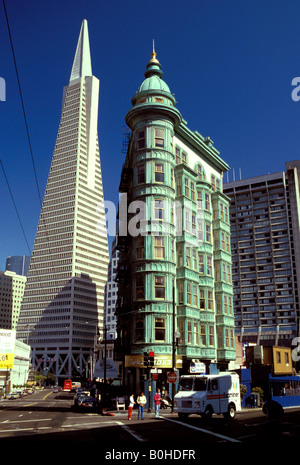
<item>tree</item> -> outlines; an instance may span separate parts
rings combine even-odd
[[[241,384],[240,387],[240,392],[241,400],[243,399],[247,391],[247,387],[245,385]]]

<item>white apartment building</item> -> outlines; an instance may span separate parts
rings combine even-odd
[[[235,331],[241,342],[263,345],[290,345],[292,340],[299,335],[300,312],[299,307],[300,273],[300,198],[299,194],[300,184],[300,161],[286,162],[286,171],[259,176],[224,184],[224,193],[231,198],[230,215],[231,229],[232,277],[234,288]]]
[[[115,312],[118,293],[118,284],[116,280],[116,276],[119,253],[116,247],[116,238],[112,241],[111,250],[111,258],[108,267],[108,277],[105,289],[105,299],[104,310],[106,330],[107,339],[112,340],[116,339],[117,331],[117,322]]]

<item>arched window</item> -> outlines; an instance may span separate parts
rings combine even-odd
[[[205,180],[206,178],[204,169],[201,164],[197,163],[195,167],[195,171],[196,171],[198,176],[198,180]]]

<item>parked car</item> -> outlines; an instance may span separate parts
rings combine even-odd
[[[17,393],[13,392],[11,394],[10,392],[7,396],[7,399],[15,399],[19,398],[19,395]]]
[[[94,398],[90,396],[87,397],[83,396],[78,399],[77,407],[81,410],[88,410],[95,411],[97,410],[99,405],[97,399]]]
[[[80,402],[85,398],[89,397],[90,395],[90,393],[89,392],[81,391],[82,392],[77,392],[74,398],[74,406],[77,407]]]

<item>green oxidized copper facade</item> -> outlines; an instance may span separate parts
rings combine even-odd
[[[212,360],[223,366],[235,359],[234,322],[232,299],[229,206],[229,199],[222,192],[222,175],[229,167],[220,157],[209,138],[205,139],[198,133],[189,130],[179,111],[175,107],[176,101],[168,86],[162,79],[163,73],[154,51],[145,71],[145,79],[132,99],[132,107],[126,115],[126,122],[131,130],[131,137],[121,177],[120,192],[127,195],[124,208],[120,205],[119,217],[124,219],[124,209],[127,205],[127,235],[119,235],[119,294],[118,303],[120,348],[123,354],[141,354],[145,351],[154,350],[155,354],[172,355],[173,284],[175,284],[176,331],[180,334],[177,352],[184,359],[184,370],[192,359],[199,359],[209,365]]]

